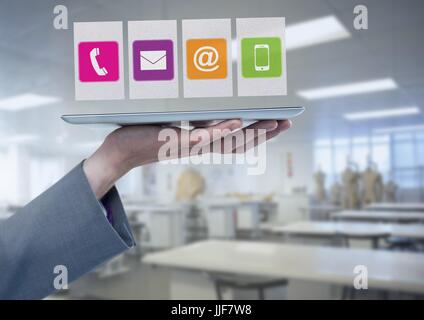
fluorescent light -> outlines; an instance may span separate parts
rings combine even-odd
[[[286,49],[291,50],[329,42],[347,38],[351,36],[349,32],[335,16],[327,16],[294,24],[286,27]]]
[[[60,101],[60,99],[56,97],[35,94],[29,93],[14,96],[0,100],[0,110],[13,111],[19,111],[25,109],[36,107],[53,103]]]
[[[397,84],[393,79],[389,78],[382,78],[384,79],[379,79],[367,81],[351,83],[319,88],[298,91],[298,95],[308,100],[311,100],[327,98],[350,95],[361,94],[374,92],[392,90],[398,88]]]
[[[412,132],[422,130],[424,130],[424,125],[411,125],[409,126],[404,126],[392,127],[386,128],[374,129],[373,132],[379,134],[389,133],[404,132]]]
[[[378,110],[353,113],[344,114],[344,118],[348,120],[355,121],[357,120],[372,119],[390,117],[394,117],[412,115],[420,113],[420,109],[416,107],[402,107],[404,108],[386,109]]]

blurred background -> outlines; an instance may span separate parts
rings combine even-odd
[[[136,169],[119,181],[118,187],[139,246],[97,269],[52,298],[169,299],[173,298],[330,299],[350,298],[359,299],[422,298],[424,291],[424,259],[423,254],[424,224],[424,85],[423,2],[418,0],[397,1],[393,0],[200,0],[44,1],[0,0],[0,219],[5,219],[49,187],[96,149],[110,129],[70,126],[60,119],[61,114],[136,111],[192,110],[245,107],[306,106],[305,113],[294,120],[293,128],[267,145],[266,173],[256,176],[247,174],[247,165],[185,165],[155,164]],[[118,101],[75,102],[74,95],[73,37],[72,23],[87,21],[124,21],[124,44],[127,20],[266,17],[286,16],[288,96]],[[53,26],[53,7],[59,4],[66,5],[69,17],[69,30],[56,30]],[[355,265],[368,265],[369,290],[352,290]],[[368,8],[368,30],[355,30],[353,9],[360,3]]]

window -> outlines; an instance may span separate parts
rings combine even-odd
[[[420,132],[422,133],[417,133],[415,137],[416,139],[416,147],[417,165],[419,166],[423,166],[424,168],[424,132]]]
[[[399,169],[394,171],[394,180],[403,188],[414,188],[418,187],[419,183],[419,176],[417,176],[416,170],[412,169]]]
[[[373,161],[377,166],[377,168],[382,174],[385,180],[389,179],[389,174],[391,170],[391,166],[390,143],[390,136],[373,136],[371,140],[371,157]]]
[[[368,167],[369,161],[370,160],[372,160],[368,137],[358,137],[360,138],[356,138],[352,139],[352,161],[357,164],[358,164],[358,169],[362,171],[366,169]]]
[[[334,181],[340,179],[340,175],[345,169],[347,165],[347,161],[351,160],[358,165],[358,169],[363,172],[368,166],[370,161],[375,165],[386,181],[392,177],[401,188],[420,188],[424,180],[424,131],[414,132],[396,133],[389,135],[379,135],[359,136],[348,138],[342,138],[323,140],[317,140],[315,144],[315,169],[320,168],[327,176],[327,186],[331,185]]]
[[[349,140],[345,139],[338,139],[333,141],[333,146],[334,168],[335,172],[333,173],[337,176],[335,178],[341,174],[346,167],[348,160],[350,160],[350,145]]]
[[[394,135],[393,151],[394,161],[394,169],[405,168],[411,168],[415,166],[414,138],[412,134],[405,134],[401,133],[403,134],[398,134]]]
[[[331,145],[326,145],[328,146],[320,146],[315,149],[315,156],[316,170],[320,170],[324,172],[328,175],[326,182],[327,186],[331,185],[334,172],[333,171],[333,167],[332,154]]]

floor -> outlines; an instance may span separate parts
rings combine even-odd
[[[139,256],[134,256],[125,254],[125,264],[129,267],[129,271],[125,273],[103,278],[99,278],[97,274],[91,273],[87,275],[75,282],[70,287],[69,294],[73,297],[81,298],[104,299],[169,299],[169,271],[162,268],[152,268],[141,263]]]

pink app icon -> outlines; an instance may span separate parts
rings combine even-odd
[[[78,47],[79,67],[79,78],[81,82],[100,82],[115,81],[119,80],[119,50],[118,43],[113,41],[106,42],[81,42]]]

